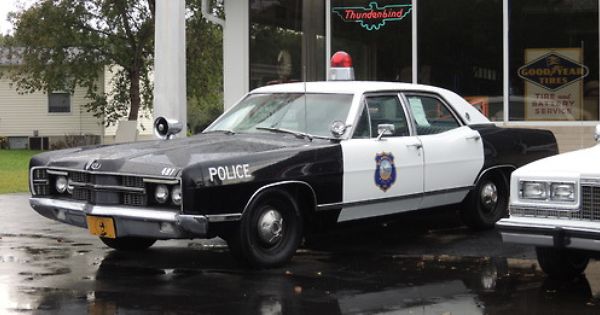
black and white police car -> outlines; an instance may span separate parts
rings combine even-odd
[[[384,82],[328,81],[272,85],[253,90],[200,134],[186,138],[105,146],[76,148],[38,154],[30,162],[31,206],[42,215],[58,221],[88,229],[110,247],[123,250],[138,250],[150,247],[156,240],[221,237],[226,240],[235,256],[254,266],[268,267],[285,263],[293,256],[303,236],[332,223],[375,217],[463,202],[462,216],[466,224],[474,228],[491,228],[507,211],[509,174],[520,165],[557,153],[554,135],[548,131],[497,127],[461,97],[450,91],[430,86]],[[158,117],[155,126],[158,135],[168,139],[182,128],[175,122]]]
[[[539,160],[524,166],[513,172],[511,179],[510,217],[501,220],[497,225],[505,242],[532,245],[536,247],[537,258],[542,270],[552,277],[567,278],[578,276],[585,270],[591,257],[598,258],[600,253],[600,163],[600,143],[589,148],[562,154]],[[595,139],[600,141],[600,124],[596,129]]]

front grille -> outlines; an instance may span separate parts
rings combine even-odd
[[[554,218],[574,220],[585,221],[600,221],[600,187],[594,186],[581,186],[581,209],[573,211],[571,210],[559,210],[537,209],[533,209],[511,208],[510,213],[516,216],[528,216],[546,218]]]
[[[122,179],[122,185],[127,187],[131,187],[144,188],[144,182],[142,177],[127,176],[123,176]]]
[[[46,169],[34,169],[31,175],[32,175],[33,190],[33,194],[42,196],[46,196],[50,194],[50,184],[47,171]]]
[[[81,172],[69,172],[69,179],[74,182],[81,183],[85,183],[89,182],[89,174]]]
[[[77,200],[90,201],[90,190],[83,188],[74,188],[73,191],[72,198]]]
[[[123,202],[125,205],[134,206],[147,206],[146,195],[144,194],[124,193],[123,196]]]

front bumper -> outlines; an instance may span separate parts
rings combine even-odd
[[[199,215],[185,215],[176,210],[164,209],[159,210],[135,207],[94,205],[85,202],[71,201],[47,198],[31,197],[30,202],[31,207],[41,215],[54,220],[87,229],[86,215],[109,217],[114,219],[117,237],[139,237],[159,239],[175,239],[208,237],[208,217]]]
[[[501,233],[504,242],[531,245],[542,247],[552,247],[596,251],[600,251],[600,222],[552,219],[529,217],[512,217],[500,220],[496,225]]]

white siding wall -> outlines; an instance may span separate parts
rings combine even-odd
[[[40,136],[86,135],[84,134],[102,135],[103,129],[98,119],[86,111],[82,105],[87,103],[84,90],[77,90],[71,97],[71,113],[48,113],[48,95],[40,92],[31,94],[18,94],[14,86],[11,88],[9,79],[4,76],[0,79],[0,136],[33,136],[33,131],[38,130]]]

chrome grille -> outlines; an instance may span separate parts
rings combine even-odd
[[[127,176],[123,176],[122,179],[122,185],[128,187],[133,187],[144,188],[144,182],[142,177]]]
[[[80,200],[89,201],[90,199],[90,195],[91,195],[89,190],[84,188],[74,188],[73,191],[73,196],[72,194],[73,199]]]
[[[146,199],[146,195],[142,194],[123,193],[123,202],[125,205],[136,206],[144,206],[147,204]]]
[[[50,194],[50,185],[48,177],[47,169],[35,169],[32,173],[33,192],[32,193],[36,195],[40,195],[45,196]]]
[[[74,182],[81,183],[85,183],[89,182],[89,178],[88,174],[81,172],[69,172],[69,179]]]
[[[510,214],[517,216],[528,216],[546,218],[554,218],[587,221],[600,221],[600,187],[596,186],[581,186],[581,210],[574,210],[576,211],[567,210],[531,209],[515,208],[510,208]]]

